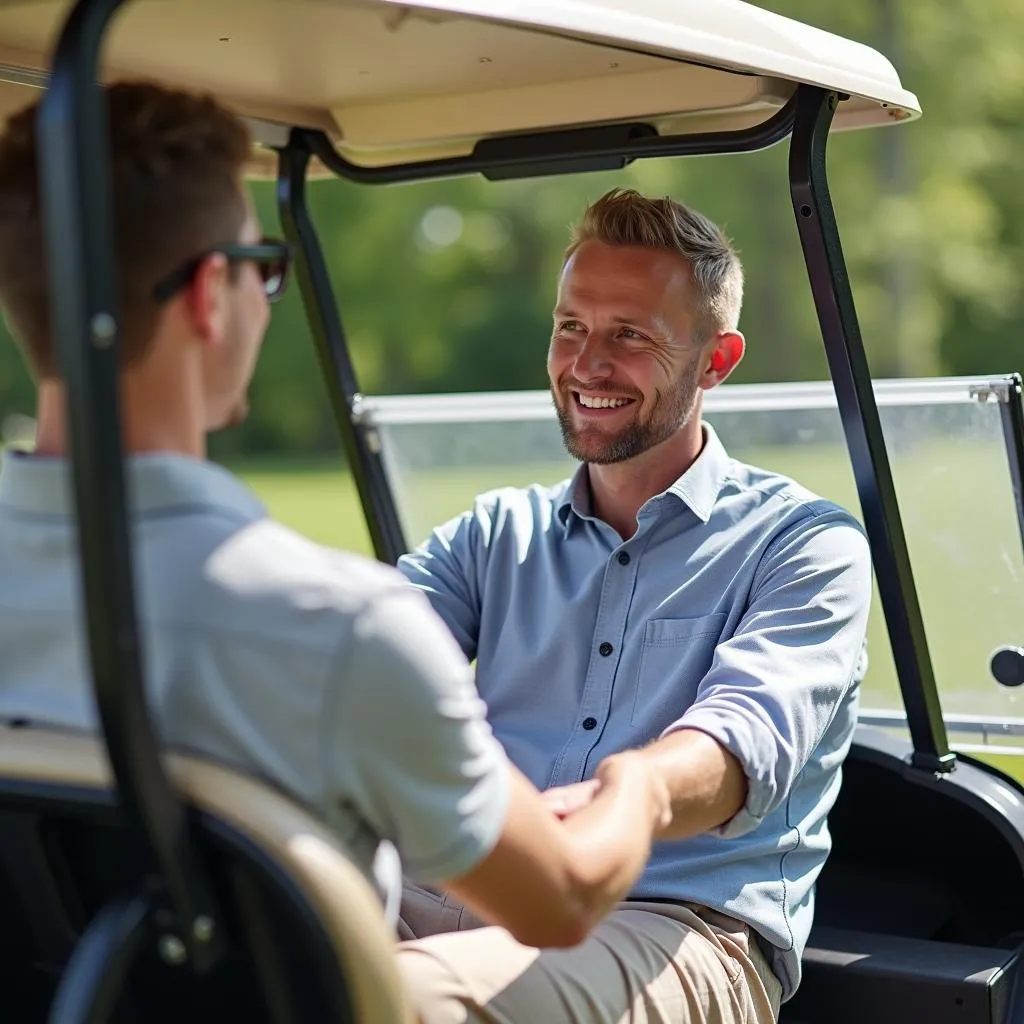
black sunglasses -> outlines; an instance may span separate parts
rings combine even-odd
[[[221,253],[231,262],[251,261],[255,263],[262,280],[268,301],[273,302],[280,298],[285,289],[294,252],[292,246],[285,242],[274,239],[265,238],[256,244],[226,243],[214,246],[185,263],[155,285],[152,294],[160,303],[170,298],[181,288],[190,283],[203,260],[213,253]]]

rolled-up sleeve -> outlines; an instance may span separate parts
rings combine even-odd
[[[664,734],[688,727],[707,733],[738,759],[748,779],[747,799],[739,813],[711,833],[728,839],[751,831],[788,796],[795,779],[818,746],[852,685],[856,685],[866,630],[872,588],[870,548],[859,524],[849,515],[838,510],[814,513],[783,532],[765,552],[751,591],[749,604],[733,635],[718,645],[710,670],[699,685],[695,702]]]

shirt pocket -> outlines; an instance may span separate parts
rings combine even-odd
[[[725,612],[695,618],[677,619],[649,619],[645,627],[631,720],[632,725],[643,725],[659,731],[678,719],[693,702],[699,684],[711,666],[715,650],[727,620]]]

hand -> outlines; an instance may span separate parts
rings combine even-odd
[[[598,789],[620,789],[631,794],[634,801],[641,794],[647,798],[641,802],[648,812],[655,835],[672,824],[673,814],[671,794],[666,778],[654,761],[641,752],[631,750],[609,756],[598,764],[594,778],[599,784]]]
[[[601,788],[601,783],[598,779],[594,778],[584,781],[551,788],[541,793],[543,803],[561,820],[589,805]]]

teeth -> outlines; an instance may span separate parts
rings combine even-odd
[[[591,408],[613,408],[623,406],[631,400],[624,398],[592,397],[577,393],[580,402],[584,407]]]

